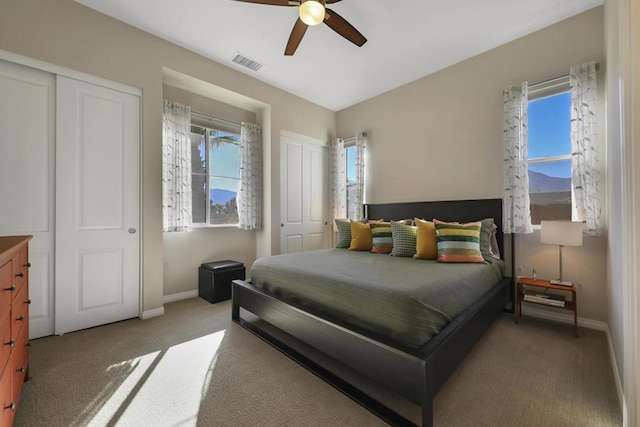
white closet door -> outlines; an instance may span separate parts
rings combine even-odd
[[[55,304],[56,312],[55,333],[59,334],[138,316],[140,292],[139,261],[139,190],[140,100],[138,96],[68,78],[57,76],[56,159],[56,287]]]
[[[281,139],[281,253],[289,253],[327,248],[329,244],[330,229],[327,223],[329,215],[328,210],[328,147],[284,136]]]
[[[55,101],[55,78],[52,74],[0,60],[0,235],[34,235],[29,245],[31,267],[29,272],[30,314],[30,339],[54,334],[54,307],[53,303],[54,285],[53,277],[54,267],[54,173]]]

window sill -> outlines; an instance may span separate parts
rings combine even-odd
[[[192,229],[196,230],[197,229],[206,229],[227,228],[238,228],[238,224],[234,224],[194,224],[192,225]]]

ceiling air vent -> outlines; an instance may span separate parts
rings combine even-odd
[[[248,58],[242,54],[238,53],[233,59],[232,62],[233,62],[250,69],[254,71],[258,71],[262,66],[263,64]]]

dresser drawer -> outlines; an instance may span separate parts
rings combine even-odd
[[[0,313],[0,336],[2,340],[0,343],[0,372],[5,369],[13,349],[12,341],[11,326],[11,319],[10,312],[8,311],[4,313]]]
[[[12,356],[11,361],[13,377],[12,382],[13,396],[13,400],[16,405],[18,404],[20,396],[20,392],[26,376],[28,365],[29,346],[28,327],[25,325],[17,339]]]
[[[11,291],[13,282],[12,279],[12,263],[10,260],[9,262],[0,267],[0,313],[4,313],[9,311],[14,292]]]
[[[18,292],[22,289],[24,284],[27,283],[27,271],[25,273],[26,267],[22,265],[26,263],[26,252],[22,256],[22,252],[26,250],[26,248],[24,248],[12,258],[11,265],[12,263],[12,274],[13,284],[16,288],[13,294],[13,298],[15,298]],[[24,263],[20,260],[24,255]]]
[[[12,382],[11,384],[12,376],[10,366],[7,366],[2,373],[0,380],[0,426],[11,426],[12,424],[15,411],[15,405],[12,396]]]
[[[29,308],[28,287],[24,285],[12,303],[11,317],[12,337],[18,337],[23,326],[28,323]]]

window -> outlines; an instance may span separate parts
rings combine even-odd
[[[347,199],[346,203],[347,209],[347,218],[358,218],[362,215],[356,212],[356,201],[355,197],[356,183],[356,154],[357,148],[354,141],[354,143],[345,147],[346,171],[346,195]]]
[[[192,124],[191,131],[192,179],[192,220],[193,224],[209,225],[238,224],[238,216],[236,198],[239,189],[240,171],[240,138],[239,131],[235,133]]]
[[[572,220],[571,167],[570,114],[570,98],[567,82],[559,91],[557,84],[554,93],[549,94],[549,90],[536,90],[534,85],[529,93],[528,112],[528,166],[531,221],[534,225],[539,224],[543,220]]]

